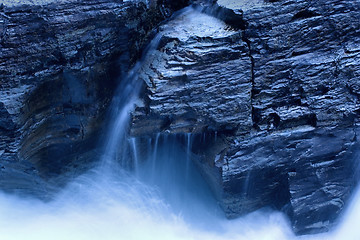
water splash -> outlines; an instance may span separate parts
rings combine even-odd
[[[118,181],[111,177],[98,179],[96,174],[89,174],[81,177],[60,195],[57,201],[47,204],[33,200],[23,200],[8,196],[0,195],[0,240],[34,239],[39,240],[46,239],[84,239],[88,240],[97,239],[131,239],[138,240],[155,239],[159,240],[194,239],[270,239],[277,240],[286,239],[281,227],[282,221],[282,216],[258,212],[245,218],[234,221],[228,221],[224,219],[218,219],[215,227],[203,229],[184,219],[183,215],[172,210],[156,188],[147,186],[125,173],[117,174]],[[201,220],[197,220],[205,223],[207,215]]]

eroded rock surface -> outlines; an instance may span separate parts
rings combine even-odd
[[[134,112],[131,132],[135,136],[157,133],[193,133],[193,152],[198,155],[198,163],[222,204],[227,216],[232,217],[266,206],[270,206],[286,212],[292,221],[295,232],[301,234],[329,230],[344,206],[356,184],[356,166],[359,101],[358,85],[360,76],[360,42],[359,33],[360,3],[351,1],[232,1],[222,0],[212,6],[207,5],[169,23],[163,27],[163,42],[143,78],[147,85],[142,102]]]
[[[147,84],[148,98],[142,107],[138,107],[134,115],[134,125],[132,129],[133,135],[142,134],[149,134],[159,131],[166,131],[171,133],[192,132],[202,132],[205,127],[216,129],[222,128],[232,131],[239,129],[249,130],[251,126],[251,108],[250,104],[251,80],[251,63],[248,46],[241,39],[243,33],[226,29],[225,23],[213,17],[189,8],[186,13],[165,25],[160,33],[163,34],[163,44],[151,63],[144,71],[144,80]],[[151,124],[156,121],[156,125]]]
[[[33,178],[55,176],[72,168],[80,170],[87,167],[87,163],[98,157],[96,150],[106,110],[120,78],[138,58],[153,28],[186,2],[181,0],[175,4],[171,1],[162,1],[158,4],[153,1],[122,1],[103,0],[99,1],[46,1],[24,2],[10,1],[0,6],[0,119],[0,187],[5,190],[28,189]]]
[[[360,3],[355,1],[293,1],[287,0],[273,1],[251,0],[241,1],[219,0],[217,4],[211,5],[213,1],[194,1],[200,5],[182,10],[183,14],[165,23],[159,30],[162,37],[159,47],[139,73],[146,86],[132,116],[131,133],[134,137],[163,133],[167,134],[192,133],[192,155],[220,201],[227,215],[233,217],[267,206],[282,210],[289,215],[296,233],[310,233],[329,229],[343,208],[356,184],[356,168],[360,83],[360,42],[359,35]],[[66,172],[71,168],[81,170],[98,155],[95,148],[107,107],[117,83],[117,77],[127,72],[131,64],[137,59],[154,26],[177,10],[186,5],[186,1],[127,1],[103,0],[99,1],[64,1],[48,3],[36,0],[37,5],[8,4],[0,7],[0,183],[3,190],[45,195],[49,191],[41,176],[51,176]]]

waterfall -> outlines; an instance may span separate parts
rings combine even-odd
[[[155,51],[161,39],[161,34],[157,34],[146,48],[141,58],[129,72],[127,76],[121,82],[110,107],[110,122],[106,136],[106,139],[104,147],[104,153],[101,159],[100,163],[102,166],[102,171],[111,170],[115,167],[114,165],[115,159],[118,160],[125,166],[127,162],[127,154],[126,150],[128,145],[127,138],[128,123],[131,109],[133,109],[135,102],[138,97],[142,85],[142,81],[139,77],[139,73],[146,62],[149,61],[153,51]]]
[[[352,240],[359,239],[360,233],[356,225],[360,217],[360,192],[355,196],[351,207],[349,207],[342,224],[334,232],[312,236],[295,237],[290,229],[288,221],[281,213],[267,209],[263,209],[234,220],[226,219],[203,179],[192,162],[192,134],[180,135],[157,134],[153,136],[134,138],[127,136],[130,110],[132,110],[140,92],[142,82],[139,75],[144,63],[151,60],[151,56],[156,50],[161,37],[158,33],[151,42],[141,58],[122,81],[111,106],[110,121],[99,166],[77,178],[56,196],[54,201],[47,203],[37,200],[0,193],[0,240],[41,239],[63,240],[67,239],[86,240],[96,239],[113,240],[123,239],[144,240],[151,239],[178,240],[200,239],[209,240],[279,240],[302,239],[316,240],[327,239],[341,239]],[[249,171],[244,188],[245,193],[251,179]],[[200,138],[205,142],[207,137],[204,133]],[[217,139],[217,132],[215,132],[215,142]]]
[[[136,138],[132,138],[130,139],[132,148],[133,156],[133,166],[134,172],[136,176],[138,175],[139,165],[138,155],[136,143]]]

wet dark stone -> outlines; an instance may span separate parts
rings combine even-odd
[[[290,1],[283,0],[260,2],[244,1],[236,3],[219,0],[220,5],[202,4],[202,13],[217,18],[220,22],[212,23],[212,27],[223,29],[203,37],[207,25],[200,20],[192,24],[200,29],[191,33],[190,39],[186,35],[165,33],[164,41],[155,61],[149,67],[158,71],[144,73],[152,80],[143,79],[147,84],[143,103],[134,111],[131,131],[134,136],[161,133],[193,133],[193,153],[198,155],[198,166],[214,191],[227,215],[233,217],[267,206],[283,211],[288,215],[297,234],[315,233],[331,229],[355,188],[357,181],[356,169],[359,123],[360,42],[359,33],[360,4],[348,1]],[[177,23],[186,27],[186,21]]]

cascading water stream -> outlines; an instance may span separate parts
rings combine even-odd
[[[139,166],[139,162],[136,143],[136,138],[131,138],[130,141],[131,141],[131,145],[133,154],[133,167],[135,176],[139,175],[138,174]]]
[[[109,117],[111,122],[106,135],[106,139],[104,147],[104,153],[101,159],[102,171],[105,171],[105,169],[110,170],[114,167],[114,163],[117,158],[124,166],[127,157],[125,149],[127,148],[127,137],[126,135],[128,128],[129,115],[134,106],[135,102],[138,97],[142,84],[142,82],[138,74],[146,61],[148,61],[152,53],[157,47],[161,38],[161,34],[157,34],[146,48],[142,57],[129,72],[129,74],[122,81],[120,86],[117,91],[110,108],[111,112]]]

